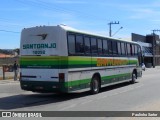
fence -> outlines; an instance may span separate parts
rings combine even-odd
[[[14,61],[18,61],[16,62],[19,63],[19,57],[14,57],[12,58],[0,58],[0,66],[5,65],[3,64],[7,65],[10,64],[14,64]]]
[[[1,68],[0,72],[1,70],[0,79],[6,80],[4,79],[9,79],[13,78],[14,75],[13,70],[13,65],[16,60],[18,64],[19,62],[19,57],[16,57],[12,58],[0,58],[0,64]]]

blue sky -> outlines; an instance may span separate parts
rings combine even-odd
[[[108,23],[112,21],[118,21],[121,23],[117,25],[112,25],[112,35],[122,26],[123,28],[117,33],[112,37],[126,39],[131,39],[131,33],[135,33],[144,35],[151,34],[151,30],[156,29],[160,29],[160,0],[1,0],[0,9],[0,49],[10,49],[19,48],[20,40],[20,33],[22,29],[34,26],[46,25],[50,25],[65,24],[74,28],[104,35],[109,36],[109,28]]]

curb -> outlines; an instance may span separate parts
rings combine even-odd
[[[9,77],[5,77],[5,79],[2,78],[4,77],[0,77],[0,82],[2,80],[13,80],[14,77],[12,76],[7,76]]]
[[[8,79],[6,80],[0,80],[0,84],[11,83],[19,83],[21,81],[17,80],[16,81],[12,79]]]

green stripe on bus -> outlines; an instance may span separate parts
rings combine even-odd
[[[25,81],[21,80],[20,82],[22,87],[24,88],[22,89],[34,91],[36,90],[35,88],[36,86],[40,86],[44,87],[45,91],[55,92],[58,91],[65,92],[74,91],[86,88],[90,88],[91,78],[87,78],[89,79],[76,80],[63,83],[63,82],[61,83],[52,81],[48,82],[44,81]],[[101,79],[103,83],[101,83],[102,85],[116,82],[131,78],[130,73],[126,73],[126,74],[113,75],[109,76],[103,76]],[[58,88],[53,88],[53,86],[58,86]],[[117,79],[118,77],[118,81],[116,81],[113,78]],[[25,87],[22,85],[27,85],[27,87]],[[123,77],[123,79],[119,79],[119,78]],[[104,81],[106,82],[103,82]]]
[[[90,83],[92,78],[87,79],[77,80],[66,82],[65,83],[65,87],[71,87],[85,84],[89,84]],[[106,76],[101,77],[101,81],[106,81],[110,80],[114,78],[124,77],[129,76],[132,74],[130,73],[126,73],[124,74],[120,74],[116,75]]]
[[[115,78],[124,77],[132,74],[128,73],[124,73],[126,74],[121,74],[109,76],[107,76],[100,78],[103,80],[109,80]]]
[[[62,69],[71,68],[75,68],[92,67],[104,67],[104,65],[101,65],[103,66],[98,66],[98,61],[97,59],[99,58],[83,57],[79,57],[73,56],[75,57],[69,56],[70,57],[64,56],[36,56],[30,57],[31,56],[27,57],[20,57],[20,64],[21,68],[51,68]],[[103,59],[109,62],[105,64],[105,66],[114,66],[118,64],[114,63],[116,62],[116,60],[121,60],[119,59],[115,59],[115,62],[114,61],[114,60],[106,58],[103,58],[102,61],[103,63]],[[138,60],[124,60],[126,61],[125,64],[123,62],[122,65],[134,64],[138,64]]]
[[[65,87],[71,87],[83,84],[87,84],[90,83],[91,79],[85,79],[81,80],[77,80],[66,82],[65,83]]]

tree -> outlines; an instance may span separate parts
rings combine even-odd
[[[20,49],[18,48],[14,49],[13,51],[17,53],[18,56],[20,53]]]

